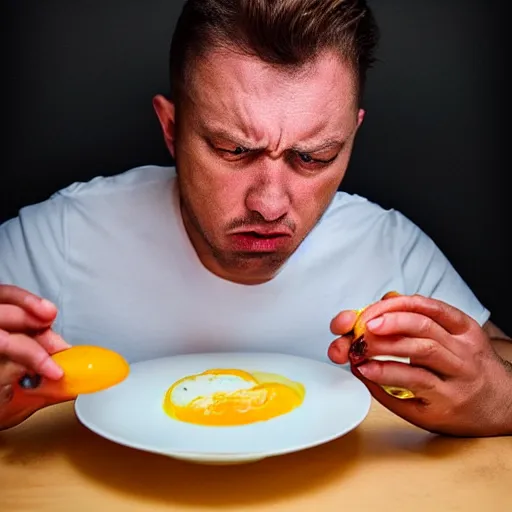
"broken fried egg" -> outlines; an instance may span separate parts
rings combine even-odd
[[[173,384],[165,393],[163,409],[173,419],[198,425],[209,426],[236,426],[265,421],[288,413],[300,406],[305,398],[305,390],[303,385],[280,375],[255,371],[251,372],[235,369],[210,369],[198,374],[184,377]]]

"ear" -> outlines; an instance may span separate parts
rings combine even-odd
[[[160,123],[166,145],[173,158],[175,158],[175,106],[173,102],[168,100],[163,95],[156,95],[153,99],[153,107],[156,113]]]
[[[364,109],[360,108],[358,111],[357,120],[357,130],[360,127],[364,119],[366,113]]]

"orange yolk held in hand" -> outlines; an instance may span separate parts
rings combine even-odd
[[[268,420],[290,412],[302,404],[306,392],[302,385],[278,375],[260,372],[249,372],[233,369],[214,369],[180,379],[169,388],[164,399],[164,411],[175,420],[206,426],[238,426]]]
[[[73,396],[80,394],[92,393],[106,389],[123,381],[129,375],[129,366],[126,360],[119,354],[111,350],[102,347],[88,346],[75,346],[52,355],[52,359],[64,370],[64,376],[59,380],[48,384],[52,388],[52,393]]]

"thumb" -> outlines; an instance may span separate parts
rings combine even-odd
[[[357,312],[354,310],[344,310],[337,315],[333,318],[330,324],[330,329],[333,334],[342,336],[349,333],[353,330],[354,325],[357,318]]]
[[[349,352],[352,340],[351,336],[342,336],[333,341],[330,345],[328,349],[328,356],[330,360],[336,364],[345,364],[349,362]]]

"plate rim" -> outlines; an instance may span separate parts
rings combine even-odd
[[[95,434],[119,445],[145,452],[172,457],[202,461],[233,461],[251,458],[264,458],[284,455],[313,448],[333,441],[348,434],[362,424],[369,414],[371,407],[371,392],[349,370],[342,365],[336,365],[328,362],[293,354],[266,351],[262,352],[249,351],[245,352],[227,351],[185,353],[151,358],[130,363],[130,367],[140,367],[165,360],[188,359],[193,359],[197,357],[222,356],[248,357],[255,356],[271,357],[276,355],[291,359],[299,360],[319,366],[327,366],[336,370],[345,372],[349,378],[354,379],[364,396],[359,401],[361,411],[357,418],[340,431],[325,437],[321,437],[315,441],[293,445],[278,450],[237,452],[196,452],[188,450],[180,450],[151,447],[128,439],[123,436],[117,436],[90,422],[85,418],[80,410],[81,394],[74,400],[74,412],[81,424]],[[360,403],[365,399],[365,404]]]

